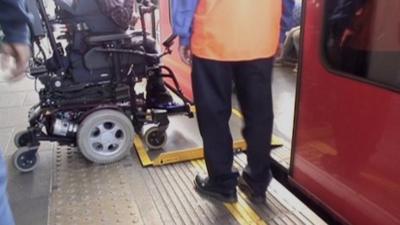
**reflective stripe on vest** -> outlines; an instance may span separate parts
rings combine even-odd
[[[262,58],[267,58],[273,56],[277,50],[279,39],[280,21],[282,9],[282,4],[281,0],[200,0],[194,19],[193,26],[193,31],[191,43],[191,47],[193,54],[199,57],[213,60],[226,61],[241,61]]]

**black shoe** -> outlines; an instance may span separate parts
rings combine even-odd
[[[237,202],[237,195],[236,188],[231,189],[227,189],[220,186],[210,181],[211,180],[207,177],[203,177],[199,175],[196,175],[194,182],[195,188],[199,193],[205,195],[205,196],[213,198],[223,202],[229,203],[233,203]]]
[[[247,180],[246,176],[244,175],[243,175],[239,177],[238,182],[238,186],[241,191],[248,197],[251,202],[258,204],[265,203],[266,201],[266,191],[259,191],[255,190]]]

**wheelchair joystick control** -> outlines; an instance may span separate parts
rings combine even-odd
[[[170,49],[174,43],[174,41],[177,37],[177,35],[176,34],[172,34],[163,42],[163,46],[168,49]]]

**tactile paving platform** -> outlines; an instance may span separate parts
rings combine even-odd
[[[52,189],[49,212],[49,225],[62,225],[121,224],[256,224],[289,225],[299,224],[306,225],[321,225],[326,224],[275,180],[272,182],[268,191],[268,199],[266,204],[254,205],[247,199],[245,195],[239,192],[239,202],[234,204],[225,204],[200,197],[193,188],[193,179],[196,173],[204,170],[204,161],[200,160],[161,167],[142,168],[135,154],[128,157],[121,162],[109,165],[95,165],[85,160],[76,149],[58,147],[54,153]],[[241,153],[235,156],[235,166],[242,169],[246,162],[245,154]]]
[[[52,178],[49,224],[54,225],[74,225],[83,224],[87,225],[134,224],[143,224],[139,215],[137,206],[130,191],[127,179],[123,172],[126,160],[115,164],[105,165],[94,165],[86,160],[75,148],[62,148],[58,147],[55,153]]]
[[[156,207],[164,223],[171,224],[239,224],[224,206],[224,205],[218,202],[209,201],[204,199],[195,192],[193,188],[193,179],[197,171],[190,163],[181,163],[183,164],[168,165],[162,168],[158,167],[147,169],[146,174],[151,178],[148,182],[148,186],[151,190],[153,201],[157,202]]]
[[[267,203],[263,205],[257,205],[253,204],[246,199],[248,203],[255,211],[255,212],[267,222],[267,224],[274,225],[296,225],[300,224],[305,225],[322,225],[327,224],[321,219],[305,205],[276,180],[272,180],[267,192]],[[241,169],[246,165],[246,158],[245,154],[238,154],[235,158],[235,166]],[[245,197],[242,194],[241,197]]]

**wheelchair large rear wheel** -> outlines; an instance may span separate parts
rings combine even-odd
[[[94,112],[87,116],[80,125],[77,136],[77,142],[81,152],[88,159],[93,162],[101,164],[116,162],[124,158],[132,147],[134,132],[133,126],[129,118],[124,113],[114,110],[106,109]]]

